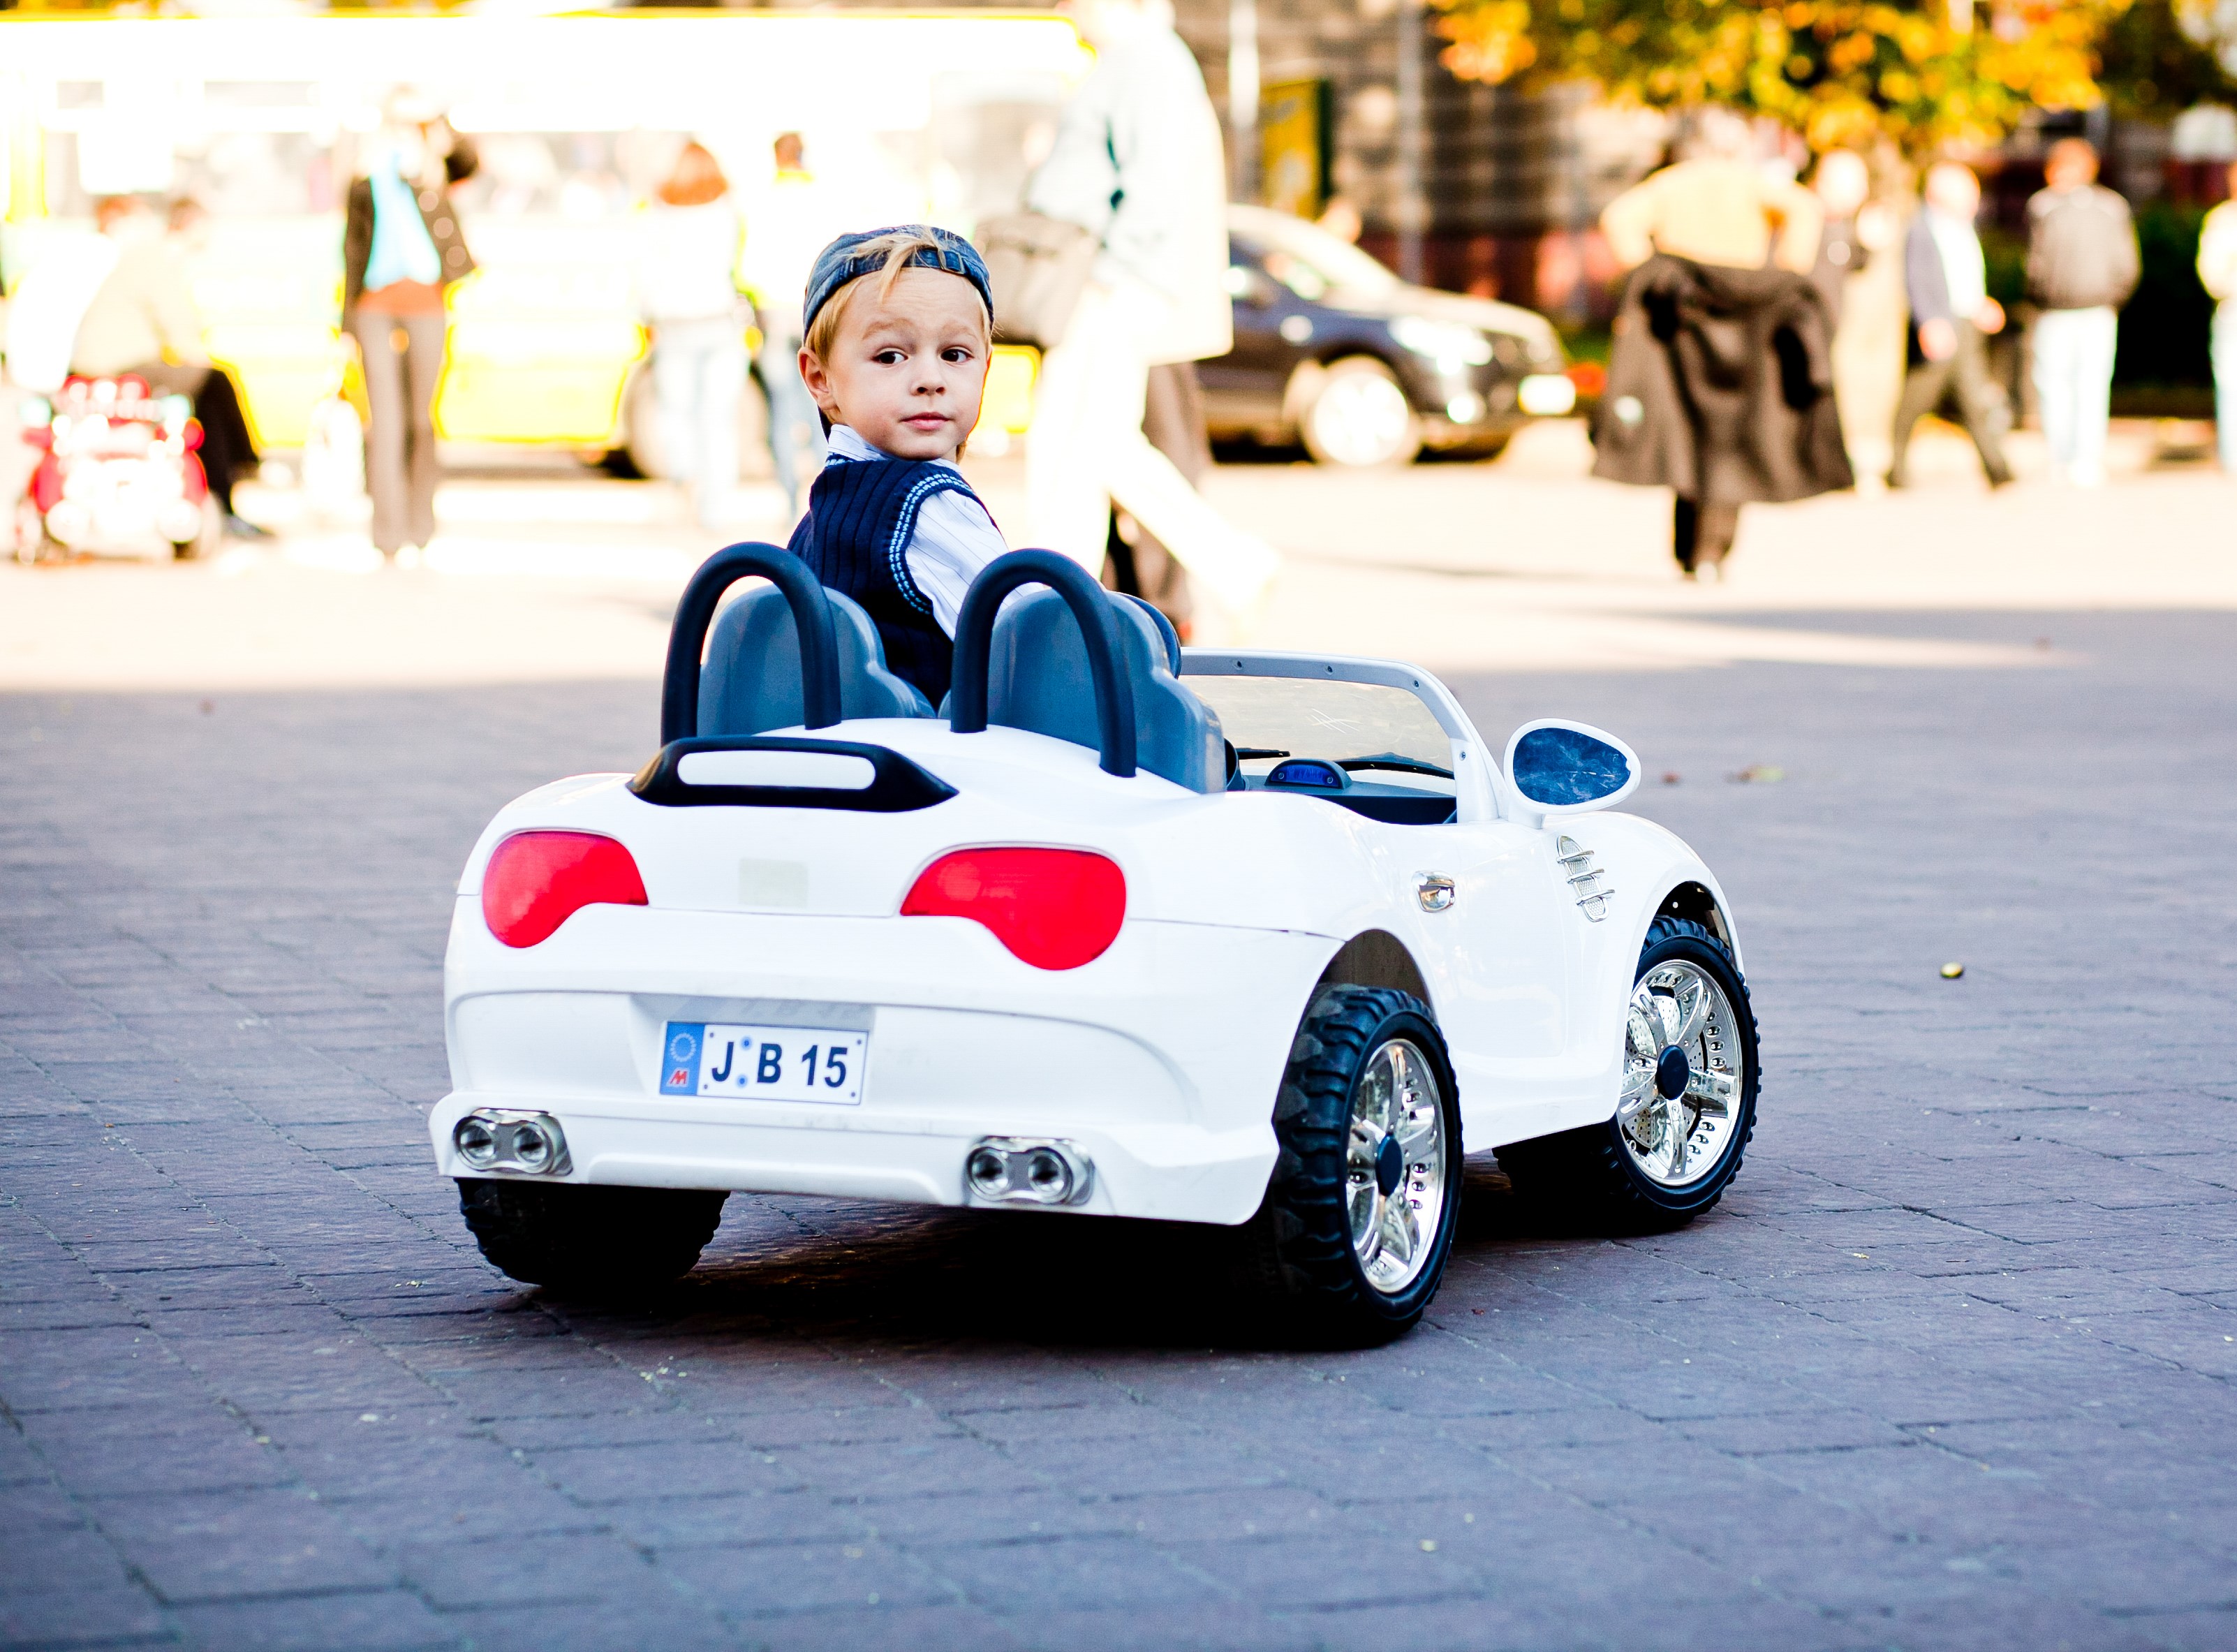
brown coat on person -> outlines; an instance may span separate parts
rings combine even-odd
[[[1709,506],[1794,499],[1852,486],[1831,383],[1831,323],[1823,298],[1808,277],[1781,269],[1721,268],[1658,254],[1629,276],[1615,330],[1608,382],[1594,416],[1594,476],[1630,484],[1671,486],[1682,498]]]
[[[478,167],[478,154],[470,140],[460,136],[445,157],[445,182],[440,187],[416,186],[415,194],[421,215],[441,261],[440,286],[446,287],[472,272],[476,265],[467,248],[449,197],[448,186],[472,175]],[[360,299],[373,237],[373,202],[371,180],[362,177],[353,180],[347,193],[343,252],[345,281],[343,326],[347,329]]]

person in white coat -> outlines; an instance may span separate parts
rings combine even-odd
[[[668,475],[690,492],[700,526],[716,531],[736,492],[739,456],[738,412],[749,368],[736,272],[743,234],[742,219],[720,166],[709,150],[694,142],[684,146],[670,177],[657,188],[640,225],[637,291],[641,313],[653,332],[652,373],[659,413],[661,452]]]
[[[1279,562],[1271,546],[1224,519],[1146,438],[1142,428],[1150,367],[1222,355],[1232,347],[1231,301],[1226,289],[1225,166],[1218,122],[1194,57],[1173,30],[1167,0],[1070,0],[1069,13],[1099,54],[1096,65],[1066,106],[1051,152],[1027,189],[1028,208],[1086,228],[1100,241],[1089,283],[1062,339],[1043,362],[1027,442],[1030,542],[1059,550],[1099,574],[1106,551],[1111,504],[1115,500],[1165,546],[1237,625],[1247,624],[1263,604]]]
[[[742,275],[756,305],[763,340],[757,360],[769,406],[769,440],[773,463],[786,496],[788,520],[798,517],[803,464],[811,475],[825,464],[828,451],[816,406],[801,377],[797,360],[803,342],[802,307],[808,278],[822,249],[852,226],[833,190],[808,169],[802,135],[787,131],[775,139],[775,177],[749,205]]]
[[[2230,166],[2228,176],[2232,196],[2210,209],[2202,224],[2196,268],[2203,287],[2217,302],[2211,323],[2210,348],[2216,396],[2217,446],[2224,472],[2237,476],[2237,165]]]

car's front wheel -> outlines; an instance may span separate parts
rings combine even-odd
[[[1623,1077],[1616,1111],[1606,1122],[1501,1146],[1497,1155],[1519,1198],[1554,1217],[1609,1231],[1635,1232],[1674,1229],[1714,1206],[1738,1172],[1755,1121],[1759,1079],[1757,1029],[1746,987],[1728,948],[1699,922],[1662,915],[1648,928],[1625,1020]]]
[[[1426,1005],[1409,995],[1387,988],[1336,985],[1321,991],[1299,1027],[1277,1103],[1274,1123],[1280,1151],[1264,1202],[1244,1235],[1249,1282],[1283,1334],[1305,1342],[1356,1345],[1389,1340],[1417,1322],[1440,1284],[1458,1220],[1462,1156],[1456,1087],[1443,1040]]]
[[[728,1193],[471,1179],[458,1180],[464,1218],[488,1261],[515,1279],[564,1292],[604,1295],[664,1285],[690,1270],[718,1225]]]
[[[1357,468],[1401,466],[1413,459],[1422,446],[1420,425],[1404,389],[1389,366],[1372,357],[1339,359],[1327,368],[1300,418],[1300,438],[1317,462]]]

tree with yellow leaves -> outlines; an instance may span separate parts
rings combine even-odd
[[[1613,100],[1668,108],[1713,103],[1775,119],[1802,134],[1813,149],[1869,146],[1883,136],[1917,155],[1957,142],[1990,143],[2010,131],[2029,107],[2088,109],[2105,99],[2103,50],[2147,36],[2161,58],[2179,58],[2189,80],[2224,89],[2231,84],[2197,30],[2179,26],[2173,7],[2204,4],[2206,0],[1992,0],[1976,20],[1972,0],[1907,5],[1872,0],[1438,0],[1448,65],[1460,77],[1498,83],[1589,79]],[[2115,105],[2133,106],[2137,100],[2115,85]]]

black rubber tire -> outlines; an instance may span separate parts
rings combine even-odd
[[[1394,989],[1341,985],[1321,989],[1300,1024],[1277,1101],[1274,1126],[1280,1150],[1261,1209],[1242,1232],[1242,1283],[1281,1340],[1317,1346],[1364,1346],[1390,1340],[1415,1325],[1438,1289],[1459,1222],[1463,1154],[1457,1090],[1445,1043],[1428,1007],[1412,995]],[[1396,1294],[1384,1294],[1366,1279],[1351,1245],[1345,1196],[1347,1146],[1352,1095],[1373,1053],[1392,1038],[1405,1038],[1422,1052],[1434,1069],[1444,1111],[1446,1181],[1441,1221],[1427,1264],[1411,1284]]]
[[[728,1193],[516,1181],[493,1179],[459,1179],[462,1213],[487,1260],[513,1279],[565,1292],[603,1295],[665,1285],[691,1270],[718,1225]]]
[[[1755,1124],[1760,1076],[1757,1028],[1745,983],[1728,948],[1704,924],[1666,915],[1656,919],[1648,929],[1633,981],[1665,960],[1681,959],[1711,973],[1734,1007],[1743,1066],[1738,1120],[1724,1152],[1699,1179],[1673,1188],[1653,1182],[1639,1171],[1621,1140],[1613,1114],[1605,1122],[1498,1147],[1497,1158],[1518,1199],[1543,1215],[1592,1232],[1634,1234],[1674,1230],[1715,1206],[1739,1169]]]

